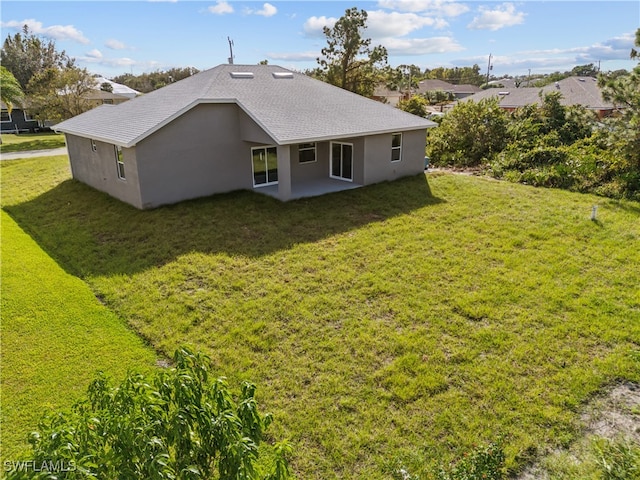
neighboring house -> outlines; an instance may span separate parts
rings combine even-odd
[[[420,81],[417,88],[413,88],[409,91],[404,91],[392,90],[384,85],[380,85],[375,89],[373,97],[375,99],[389,104],[393,106],[397,106],[400,100],[407,99],[414,95],[424,95],[430,92],[435,92],[440,91],[444,93],[449,94],[452,99],[461,99],[476,93],[482,91],[479,87],[472,85],[464,84],[458,85],[454,85],[444,81],[436,79],[429,79]]]
[[[97,88],[85,96],[95,106],[106,104],[115,105],[122,103],[135,97],[141,95],[141,93],[125,85],[120,84],[99,76],[95,78]],[[111,92],[103,90],[102,89],[103,84],[109,84],[111,87]]]
[[[565,106],[580,105],[596,113],[599,118],[607,117],[619,108],[615,105],[604,100],[597,84],[597,79],[592,77],[579,77],[573,76],[559,81],[541,88],[509,88],[501,89],[491,88],[466,98],[477,102],[485,98],[499,98],[500,107],[506,110],[511,111],[523,106],[533,104],[541,104],[540,93],[544,94],[558,91],[562,96],[560,103]]]
[[[27,110],[20,106],[14,106],[10,113],[7,107],[3,102],[0,102],[0,111],[1,115],[0,120],[0,131],[6,133],[33,132],[40,128],[40,123],[36,120],[30,117]]]
[[[101,90],[94,90],[84,96],[86,98],[95,106],[106,104],[114,105],[122,103],[130,99],[130,98],[125,96]]]
[[[428,92],[441,91],[452,95],[455,99],[459,99],[467,97],[476,93],[482,91],[479,87],[472,85],[465,84],[455,85],[448,83],[448,82],[436,79],[427,79],[419,82],[417,94],[425,94]]]
[[[86,97],[91,102],[92,106],[97,106],[105,104],[110,104],[112,105],[122,103],[141,94],[141,93],[124,85],[113,82],[102,77],[96,77],[98,88],[87,94]],[[1,110],[0,126],[1,132],[9,133],[12,132],[34,132],[44,127],[51,127],[51,122],[47,121],[41,122],[30,117],[27,110],[22,106],[15,106],[10,113],[6,105],[0,102]],[[109,83],[112,87],[113,91],[109,92],[98,89],[104,83]]]
[[[376,86],[372,98],[375,100],[388,104],[392,106],[397,107],[400,101],[407,98],[407,93],[397,90],[393,90],[383,84]]]
[[[73,177],[136,207],[144,209],[233,190],[249,189],[285,200],[352,188],[423,172],[426,129],[435,126],[433,122],[286,69],[268,65],[221,65],[119,105],[104,105],[56,125],[55,130],[65,133]]]
[[[142,93],[125,85],[114,82],[103,77],[97,76],[99,77],[95,77],[96,83],[97,81],[98,88],[105,83],[110,84],[112,89],[112,93],[120,97],[125,97],[128,99],[136,98],[134,97],[138,96]]]

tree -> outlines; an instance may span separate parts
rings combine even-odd
[[[420,67],[413,65],[401,65],[393,69],[389,68],[386,69],[386,85],[390,90],[402,92],[410,95],[412,90],[416,90],[418,87],[418,81],[422,76]]]
[[[107,82],[104,82],[100,84],[100,90],[103,91],[111,93],[113,92],[113,86],[111,83]]]
[[[469,84],[479,86],[486,82],[486,77],[480,73],[480,69],[479,65],[475,64],[471,67],[458,67],[452,68],[440,67],[430,70],[425,70],[425,78],[442,80],[454,84]]]
[[[64,50],[60,52],[56,51],[55,42],[51,40],[44,41],[30,31],[26,24],[22,31],[6,38],[0,53],[0,61],[15,77],[25,92],[29,82],[33,76],[50,68],[65,68],[74,66],[74,60],[67,56]]]
[[[199,72],[199,70],[193,67],[186,67],[184,68],[172,68],[166,71],[156,71],[149,73],[144,73],[140,75],[126,74],[114,77],[113,81],[127,86],[142,93],[148,93],[163,87],[169,84],[191,76]]]
[[[345,15],[337,20],[333,28],[326,27],[322,28],[328,44],[321,52],[323,57],[316,59],[320,67],[317,72],[324,81],[350,91],[366,96],[372,96],[375,86],[382,80],[382,69],[387,65],[387,50],[382,46],[371,47],[371,39],[366,39],[361,36],[366,28],[367,12],[354,7],[345,11]]]
[[[28,88],[31,109],[34,116],[42,120],[58,121],[70,118],[86,111],[94,107],[86,96],[98,87],[96,80],[86,69],[80,69],[76,67],[71,67],[62,69],[51,67],[35,75],[29,83]]]
[[[598,83],[602,90],[603,99],[611,102],[620,107],[620,116],[609,120],[610,125],[609,134],[610,147],[618,153],[621,161],[618,167],[627,183],[628,192],[640,192],[640,62],[629,74],[616,77],[601,75],[598,79]],[[640,48],[640,28],[636,30],[635,41],[635,46]],[[635,48],[631,49],[630,58],[640,60],[640,56]]]
[[[434,164],[459,167],[468,167],[477,166],[487,162],[493,154],[499,152],[506,146],[507,136],[507,115],[500,107],[497,99],[491,98],[475,102],[471,100],[459,103],[448,113],[444,116],[439,127],[430,130],[427,139],[427,154]]]
[[[585,65],[576,66],[571,70],[570,75],[575,76],[582,76],[597,77],[599,71],[597,67],[592,63],[591,64]]]
[[[19,83],[12,73],[4,66],[0,66],[0,95],[2,102],[6,105],[9,112],[10,113],[14,105],[19,103],[24,97],[24,93]]]
[[[31,434],[32,458],[35,465],[52,465],[65,470],[63,479],[103,478],[141,478],[153,480],[168,479],[283,480],[289,477],[287,455],[291,449],[285,444],[275,445],[272,462],[259,462],[259,447],[272,416],[259,414],[254,396],[256,388],[253,384],[244,383],[239,398],[234,400],[224,379],[210,380],[209,358],[182,347],[174,355],[175,368],[146,376],[132,373],[117,387],[112,387],[103,375],[99,375],[89,387],[86,399],[77,403],[70,412],[50,415],[41,422],[39,431]],[[61,478],[53,472],[24,469],[9,472],[7,479],[40,478]]]
[[[427,103],[426,99],[420,95],[415,95],[405,100],[401,100],[398,104],[399,109],[418,116],[425,117],[427,116],[427,108],[426,110]]]

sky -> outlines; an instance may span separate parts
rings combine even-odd
[[[629,59],[636,29],[640,27],[640,0],[608,1],[575,0],[571,1],[541,0],[509,1],[406,0],[348,1],[242,1],[224,0],[132,1],[128,0],[110,1],[75,0],[59,1],[1,1],[0,20],[2,41],[28,24],[32,32],[55,41],[56,47],[76,59],[77,65],[109,78],[125,73],[139,74],[176,67],[193,67],[202,70],[227,62],[230,55],[229,38],[233,43],[234,64],[256,64],[262,60],[298,71],[316,67],[320,51],[327,44],[322,27],[330,27],[351,7],[365,10],[369,15],[363,37],[372,39],[372,44],[387,47],[389,65],[413,64],[422,68],[479,66],[484,75],[491,61],[491,74],[497,76],[539,74],[571,70],[574,66],[592,63],[605,71],[631,69],[637,64]]]

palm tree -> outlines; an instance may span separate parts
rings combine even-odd
[[[11,113],[14,104],[17,103],[24,98],[24,93],[19,83],[11,72],[5,66],[0,66],[0,99],[6,106],[9,113]],[[0,136],[0,144],[3,142]]]
[[[14,105],[24,98],[24,93],[22,90],[20,85],[12,73],[4,66],[0,66],[0,100],[6,105],[9,112],[10,113]]]

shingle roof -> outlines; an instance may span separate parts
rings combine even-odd
[[[267,65],[221,65],[116,106],[102,106],[57,124],[54,130],[128,147],[134,145],[198,104],[209,103],[236,103],[273,138],[274,142],[281,145],[415,129],[424,129],[435,126],[433,122],[300,74],[280,67]],[[234,78],[233,72],[254,73],[250,78]]]
[[[531,104],[540,104],[541,100],[539,95],[540,91],[544,94],[556,91],[563,95],[559,102],[563,105],[581,105],[588,109],[597,110],[610,110],[616,108],[613,104],[604,100],[595,78],[591,77],[569,77],[541,88],[530,87],[526,88],[495,88],[484,90],[460,101],[472,100],[477,101],[485,98],[498,97],[500,106],[504,108],[516,108]]]

